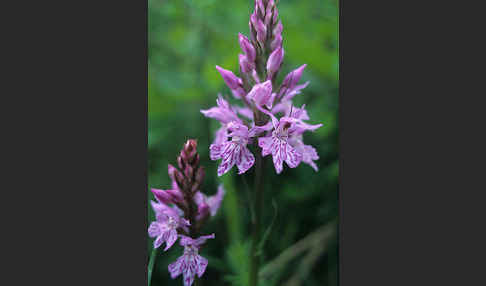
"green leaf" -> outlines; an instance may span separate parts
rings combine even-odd
[[[274,198],[272,198],[272,205],[274,209],[274,215],[272,219],[271,223],[267,229],[266,229],[264,234],[260,242],[259,243],[256,254],[258,256],[262,254],[265,243],[267,241],[270,234],[272,230],[276,219],[278,214],[278,210],[276,202]]]
[[[157,250],[158,249],[154,248],[151,253],[151,254],[148,266],[148,286],[152,285],[151,284],[151,279],[153,271],[153,269],[157,255]]]

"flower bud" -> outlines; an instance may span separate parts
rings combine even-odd
[[[182,170],[184,169],[185,165],[185,164],[182,157],[183,152],[181,150],[181,153],[177,158],[178,167]]]
[[[200,157],[198,153],[197,152],[192,162],[191,163],[192,166],[196,167],[198,166],[200,161]]]
[[[171,196],[171,200],[175,203],[179,203],[183,201],[184,199],[183,195],[182,194],[179,190],[175,189],[173,190],[166,190],[166,193]]]
[[[266,27],[269,27],[271,23],[272,19],[272,15],[271,10],[270,12],[266,12],[268,13],[266,14],[263,22]]]
[[[303,64],[303,65],[287,74],[282,83],[278,97],[280,98],[282,95],[286,94],[288,93],[286,92],[291,90],[296,86],[299,81],[306,66],[306,64]]]
[[[193,139],[190,139],[186,141],[182,150],[181,151],[181,156],[183,160],[186,164],[190,163],[194,160],[195,156],[197,153],[197,141]],[[182,166],[181,169],[183,169]]]
[[[151,190],[157,200],[162,203],[167,204],[173,203],[171,195],[169,194],[164,190],[156,189],[152,188]]]
[[[252,14],[250,18],[250,20],[253,26],[256,31],[257,35],[257,40],[263,48],[266,38],[266,32],[267,34],[266,28],[262,20],[257,17],[256,14]]]
[[[276,93],[272,93],[272,84],[271,80],[268,80],[260,84],[256,84],[248,94],[249,99],[254,101],[256,105],[261,106],[266,105],[270,110],[272,107],[273,101]]]
[[[267,7],[266,5],[267,12],[270,8],[271,9],[275,7],[275,1],[273,0],[269,0],[267,2]]]
[[[248,61],[247,57],[245,55],[239,54],[239,62],[240,68],[243,73],[248,73],[254,69],[255,67],[253,63]]]
[[[220,73],[228,87],[232,90],[237,90],[240,86],[241,88],[242,83],[241,79],[234,75],[233,72],[222,68],[218,66],[216,66],[216,68]]]
[[[275,5],[275,4],[273,0],[269,0],[271,1],[268,1],[266,9],[265,14],[264,22],[265,26],[269,27],[271,23],[273,16],[272,11],[277,9],[274,9]]]
[[[174,173],[175,176],[175,180],[180,190],[184,190],[185,188],[185,179],[183,174],[178,170],[177,169]]]
[[[197,141],[193,139],[188,139],[184,145],[184,148],[185,152],[190,153],[195,152],[197,147]]]
[[[276,34],[272,42],[271,43],[270,47],[272,51],[276,50],[277,48],[282,46],[282,38],[281,34]]]
[[[255,49],[250,41],[245,36],[240,33],[239,34],[239,43],[242,50],[245,54],[249,62],[254,62],[256,57],[256,53]]]
[[[276,7],[273,12],[273,24],[274,26],[277,22],[278,14],[278,10]]]
[[[192,181],[192,179],[194,175],[194,168],[190,165],[186,165],[186,168],[184,170],[185,177],[190,181]]]
[[[258,11],[262,17],[265,13],[265,10],[263,2],[263,0],[256,0],[256,4],[255,11],[259,10]]]
[[[205,171],[203,167],[201,165],[201,168],[200,166],[196,172],[195,178],[195,182],[201,185],[204,179],[205,175]]]
[[[253,26],[251,21],[250,19],[249,23],[250,37],[250,38],[252,42],[256,42],[257,41],[256,38],[256,31]],[[250,18],[251,19],[251,16]]]
[[[290,88],[292,88],[300,81],[303,71],[305,68],[307,64],[304,64],[290,73],[293,75],[291,77]]]
[[[283,29],[283,26],[280,20],[277,25],[275,27],[272,32],[273,36],[275,36],[282,33]]]
[[[277,72],[279,70],[283,60],[284,55],[284,51],[282,47],[279,47],[271,53],[268,59],[266,67],[267,69],[267,79],[272,79]]]

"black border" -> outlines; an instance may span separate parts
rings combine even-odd
[[[1,104],[11,112],[2,136],[9,146],[3,149],[6,154],[2,158],[6,172],[1,180],[10,186],[2,186],[2,217],[5,221],[2,238],[4,267],[0,285],[147,285],[147,279],[147,83],[147,1],[87,1],[73,3],[56,2],[28,3],[11,3],[19,6],[2,9],[12,19],[4,18],[9,29],[2,41],[7,48],[2,66],[6,75],[3,82],[9,90],[2,90],[2,95],[17,102]]]

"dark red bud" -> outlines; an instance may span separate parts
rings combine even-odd
[[[192,161],[191,165],[196,168],[199,164],[200,160],[200,158],[199,154],[196,153],[196,155],[193,162]]]
[[[199,182],[194,182],[191,188],[191,193],[194,194],[198,191],[201,185]]]
[[[181,155],[177,157],[177,162],[180,169],[183,170],[185,165],[184,162],[183,157],[182,159],[183,153],[181,150]]]
[[[189,139],[185,144],[184,146],[184,150],[188,153],[192,153],[195,149],[196,151],[197,145],[197,141],[193,139]]]
[[[194,170],[191,165],[186,165],[185,169],[184,170],[185,175],[189,180],[193,180],[192,179],[194,175]]]
[[[183,190],[184,188],[184,175],[178,170],[177,169],[174,173],[175,177],[175,180],[179,187],[179,189]]]
[[[196,173],[195,181],[200,184],[202,184],[203,181],[205,176],[205,172],[203,167],[201,167],[203,166],[199,167]]]

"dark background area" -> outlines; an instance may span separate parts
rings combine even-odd
[[[216,240],[208,242],[201,254],[210,260],[207,271],[197,285],[246,285],[249,240],[249,217],[248,204],[243,178],[233,170],[219,179],[216,174],[218,162],[209,160],[209,147],[219,123],[203,116],[199,111],[215,105],[218,93],[231,94],[214,65],[219,65],[238,74],[238,32],[248,35],[249,16],[253,8],[253,1],[223,1],[217,0],[187,1],[172,1],[150,0],[148,12],[149,75],[148,82],[149,125],[148,134],[148,164],[149,186],[162,189],[170,187],[170,180],[167,174],[167,163],[176,164],[176,156],[187,138],[197,138],[202,165],[206,167],[206,178],[202,190],[209,195],[215,194],[218,183],[223,183],[227,192],[220,211],[202,230],[206,233],[216,233]],[[317,163],[320,171],[316,172],[309,166],[303,163],[296,169],[285,168],[281,175],[276,175],[270,156],[265,159],[265,208],[264,230],[270,225],[275,212],[271,202],[275,201],[277,208],[276,220],[265,246],[264,261],[270,262],[282,252],[321,227],[333,224],[334,231],[324,247],[310,247],[287,262],[271,274],[269,279],[262,280],[262,285],[337,285],[338,243],[337,223],[338,211],[338,74],[339,69],[338,38],[338,1],[311,0],[307,1],[279,1],[279,15],[284,27],[283,33],[285,57],[279,81],[289,72],[302,64],[307,63],[301,82],[310,81],[310,85],[294,98],[297,106],[305,103],[312,123],[324,123],[316,132],[304,134],[305,143],[315,147],[320,157]],[[167,266],[182,253],[182,247],[177,245],[166,252],[159,251],[152,280],[153,285],[181,285],[181,278],[170,280]],[[251,187],[253,168],[244,177]],[[148,239],[148,249],[152,250],[152,239]],[[149,209],[149,220],[153,220],[153,212]]]

